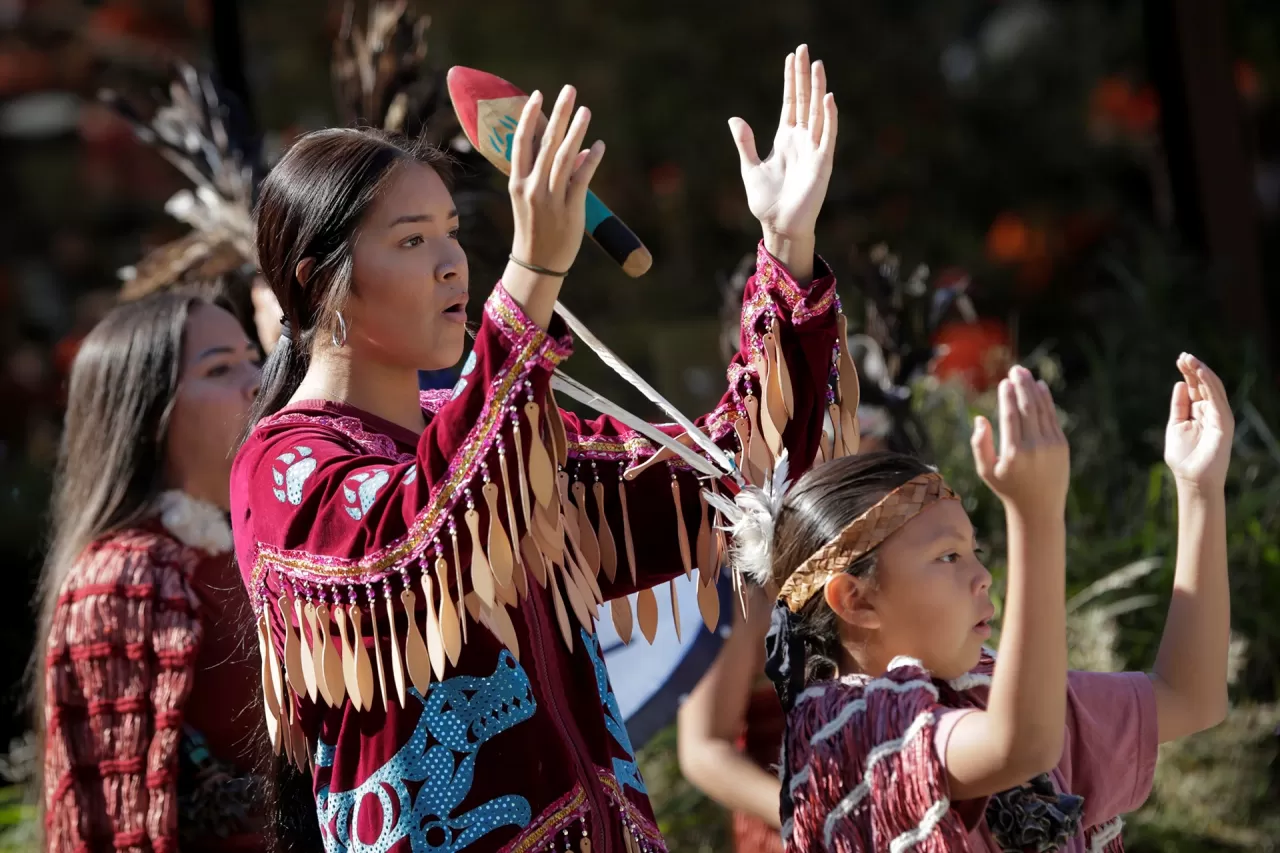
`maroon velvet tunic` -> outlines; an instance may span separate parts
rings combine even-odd
[[[289,638],[298,636],[297,618],[282,619],[280,604],[363,612],[363,639],[369,658],[380,655],[389,701],[376,694],[362,711],[348,695],[334,707],[298,687],[292,673],[282,693],[282,727],[293,707],[314,771],[314,790],[321,829],[328,851],[565,850],[619,851],[664,850],[595,636],[556,603],[569,589],[528,579],[512,609],[482,605],[473,584],[468,507],[479,514],[479,543],[492,554],[494,522],[512,543],[523,538],[531,483],[517,483],[517,442],[528,470],[533,450],[526,402],[538,403],[545,428],[550,373],[571,351],[559,319],[547,333],[529,320],[499,285],[488,300],[474,350],[453,393],[423,393],[427,427],[419,436],[348,406],[318,402],[293,405],[258,426],[236,459],[232,482],[234,539],[243,576],[261,623],[269,626],[275,657],[288,669]],[[587,421],[564,412],[569,459],[560,474],[586,490],[574,503],[594,530],[609,530],[617,548],[617,576],[595,578],[606,603],[685,573],[678,524],[693,544],[703,514],[698,481],[684,465],[658,463],[626,482],[620,474],[657,451],[650,441],[608,417]],[[732,425],[760,385],[751,355],[762,352],[762,334],[776,321],[795,399],[783,436],[797,474],[814,459],[830,393],[838,309],[832,276],[822,263],[811,287],[798,286],[761,247],[757,274],[744,293],[743,349],[729,369],[729,388],[718,408],[698,422],[725,449],[739,449]],[[466,619],[466,643],[423,692],[408,688],[403,705],[397,697],[391,661],[409,641],[401,596],[406,586],[416,593],[415,624],[432,632],[443,580],[456,607],[460,587],[482,620]],[[509,649],[491,630],[498,609],[509,614],[515,641]],[[496,521],[482,490],[488,482],[498,487]],[[424,572],[433,583],[432,616],[424,611]],[[623,543],[627,526],[632,531],[634,566]],[[329,637],[328,651],[344,655],[341,638]],[[672,481],[680,487],[680,513],[676,512]],[[369,615],[378,617],[376,649]],[[395,611],[394,637],[386,613]]]

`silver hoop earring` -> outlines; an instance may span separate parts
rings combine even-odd
[[[339,325],[339,329],[331,334],[331,339],[332,343],[335,348],[343,348],[347,341],[348,334],[345,320],[340,310],[335,312]]]

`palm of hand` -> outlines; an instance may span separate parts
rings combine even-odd
[[[785,234],[802,233],[812,229],[825,196],[830,168],[829,160],[807,127],[784,126],[779,128],[769,157],[757,164],[744,166],[742,176],[747,196],[748,207],[757,220],[770,224],[775,231]]]
[[[1211,401],[1200,401],[1192,404],[1190,418],[1169,423],[1166,431],[1165,460],[1177,478],[1198,481],[1217,474],[1225,478],[1228,456],[1226,452],[1227,436],[1219,413]]]

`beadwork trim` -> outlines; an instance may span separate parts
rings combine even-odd
[[[641,836],[642,842],[648,845],[651,853],[665,853],[667,848],[659,830],[635,805],[624,793],[620,784],[614,775],[609,771],[596,767],[597,776],[614,806],[622,812],[629,826]]]
[[[381,433],[366,430],[363,424],[358,418],[338,415],[317,415],[300,412],[285,412],[264,420],[264,424],[275,425],[311,425],[339,432],[369,454],[394,460],[398,464],[414,460],[414,454],[401,451],[392,438]]]
[[[560,832],[571,825],[581,822],[588,812],[585,793],[580,783],[575,783],[570,791],[550,805],[536,818],[511,842],[501,849],[501,853],[526,853],[543,847]]]

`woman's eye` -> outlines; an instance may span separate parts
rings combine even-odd
[[[459,238],[459,229],[454,227],[448,234],[449,239],[457,241]]]
[[[952,563],[956,562],[960,559],[958,554],[955,552],[951,552],[939,558],[943,563]]]
[[[230,366],[225,364],[221,364],[210,368],[206,375],[210,378],[215,378],[223,376],[230,372]]]
[[[419,235],[415,235],[402,242],[401,245],[407,248],[412,248],[422,244],[424,241]]]

